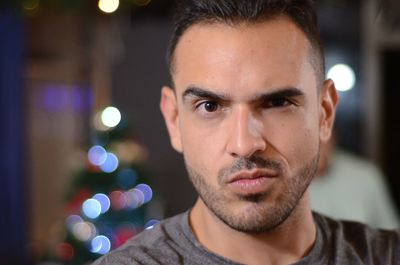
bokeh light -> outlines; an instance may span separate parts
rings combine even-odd
[[[99,201],[95,199],[91,198],[93,199],[89,199],[85,200],[82,206],[82,210],[85,215],[89,218],[94,219],[98,217],[101,213],[101,205]]]
[[[130,168],[124,168],[118,172],[117,179],[120,186],[125,189],[129,189],[129,188],[133,187],[137,180],[138,176],[135,170],[134,170]]]
[[[125,192],[126,203],[126,207],[131,208],[129,209],[134,209],[140,206],[141,202],[142,199],[143,201],[143,196],[141,197],[137,195],[138,194],[133,191],[134,190],[130,190],[130,191]]]
[[[111,244],[110,239],[103,235],[99,235],[99,236],[94,237],[91,242],[91,252],[101,254],[101,255],[105,254],[109,252],[111,248]]]
[[[161,221],[154,219],[150,219],[152,220],[147,221],[144,227],[145,227],[146,230],[154,228],[154,226],[160,222]]]
[[[119,0],[99,0],[98,5],[99,9],[104,12],[107,13],[112,13],[116,11],[118,9],[119,5]]]
[[[107,153],[105,149],[102,146],[96,145],[92,147],[91,147],[88,152],[88,158],[90,162],[94,165],[99,166],[103,164],[106,161],[107,157]]]
[[[106,108],[102,111],[101,118],[101,120],[104,125],[111,128],[116,126],[120,123],[121,119],[121,114],[119,110],[116,108],[111,106]]]
[[[75,224],[72,230],[72,233],[75,237],[76,238],[81,241],[87,241],[91,239],[95,236],[97,232],[96,228],[92,223],[88,222],[80,222],[76,224]]]
[[[140,190],[136,188],[132,189],[129,191],[132,192],[137,199],[137,206],[135,207],[139,207],[143,204],[144,204],[145,197],[144,193]]]
[[[335,84],[336,89],[340,91],[346,91],[351,90],[354,86],[356,81],[355,74],[352,68],[349,66],[345,64],[337,64],[332,67],[328,70],[327,76],[328,78],[333,80]]]
[[[70,261],[74,258],[75,254],[74,248],[69,244],[67,243],[61,243],[57,245],[57,251],[56,249],[57,255],[62,261],[66,262]]]
[[[83,218],[82,220],[81,216],[77,215],[71,215],[67,217],[65,221],[66,226],[69,231],[72,231],[73,227],[78,223],[83,222]]]
[[[40,0],[26,0],[22,2],[22,7],[27,10],[32,11],[30,10],[34,10],[38,8],[40,3]]]
[[[133,223],[128,222],[124,222],[117,228],[116,229],[114,240],[115,241],[112,241],[113,246],[118,247],[123,244],[128,240],[134,236],[135,236],[136,232],[136,228]]]
[[[93,196],[93,199],[97,200],[100,203],[101,207],[101,213],[103,214],[107,212],[109,210],[110,206],[110,200],[108,196],[102,193],[98,193]]]
[[[143,199],[143,203],[145,203],[149,202],[152,198],[153,194],[153,192],[150,186],[146,184],[140,184],[135,187],[135,188],[143,193],[144,197]]]
[[[110,193],[111,207],[115,210],[120,210],[126,207],[127,201],[126,203],[126,198],[124,193],[120,191],[114,191]]]
[[[92,123],[94,128],[99,131],[103,131],[104,132],[110,130],[110,127],[104,125],[101,118],[102,114],[102,111],[96,112],[92,119]]]
[[[103,164],[100,165],[100,168],[103,172],[110,173],[114,171],[118,168],[119,162],[117,156],[114,154],[109,152],[107,155],[106,159]]]

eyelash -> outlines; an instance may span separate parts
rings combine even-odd
[[[203,100],[195,104],[194,109],[197,111],[201,111],[205,115],[215,115],[218,111],[222,109],[222,105],[216,101],[210,100]],[[262,109],[278,108],[282,108],[289,107],[293,105],[297,105],[295,101],[287,98],[282,97],[282,98],[276,97],[278,98],[275,98],[269,99],[264,102],[261,103],[259,107]],[[206,104],[214,104],[216,108],[212,111],[207,111],[206,108]]]
[[[201,108],[203,108],[206,113],[212,113],[218,111],[221,107],[222,106],[218,103],[214,101],[210,100],[205,100],[203,101],[202,101],[195,105],[195,109],[198,110]],[[213,111],[208,111],[205,109],[206,104],[215,104],[216,109]]]
[[[274,98],[267,100],[268,101],[262,103],[262,107],[265,108],[281,108],[286,107],[292,105],[296,105],[294,101],[286,98]],[[282,104],[279,104],[280,102]],[[276,104],[277,102],[278,104]]]

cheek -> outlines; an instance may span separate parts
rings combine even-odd
[[[181,139],[183,148],[183,152],[185,159],[186,163],[194,170],[204,176],[211,175],[216,175],[216,172],[218,169],[216,162],[220,160],[217,157],[219,153],[218,149],[218,145],[221,141],[218,139],[218,135],[217,130],[202,128],[198,126],[195,126],[196,124],[189,120],[182,120],[181,125]]]
[[[291,119],[282,121],[282,118],[279,122],[277,119],[273,130],[268,130],[265,124],[265,137],[272,147],[276,151],[283,157],[291,168],[296,168],[302,164],[306,160],[313,158],[318,151],[319,141],[319,129],[317,120],[308,118],[305,116],[299,115]]]

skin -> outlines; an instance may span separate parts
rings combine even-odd
[[[298,261],[308,253],[315,241],[316,231],[310,208],[307,187],[316,170],[320,144],[327,141],[330,136],[338,99],[334,85],[329,79],[321,85],[310,62],[311,46],[304,34],[286,16],[254,24],[227,25],[218,23],[198,24],[191,26],[183,35],[175,50],[173,79],[176,89],[163,87],[160,104],[174,149],[183,154],[190,178],[200,196],[190,214],[190,224],[198,240],[206,249],[234,261],[247,264],[286,264]],[[251,176],[261,181],[235,180]]]

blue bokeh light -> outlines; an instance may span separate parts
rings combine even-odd
[[[150,186],[146,184],[140,184],[136,186],[135,189],[137,189],[141,191],[143,193],[144,197],[143,203],[147,203],[148,202],[152,199],[153,193],[153,192]]]
[[[85,200],[82,206],[82,210],[85,215],[89,218],[94,219],[98,217],[100,215],[101,211],[101,205],[99,201],[95,199],[91,198],[93,199],[89,199]]]
[[[119,162],[117,156],[114,154],[109,152],[107,155],[106,159],[103,164],[100,165],[100,167],[103,172],[110,173],[114,171],[118,168]]]
[[[91,242],[91,252],[101,254],[101,255],[105,254],[109,252],[111,248],[111,244],[110,239],[103,235],[99,235],[99,236],[94,237],[92,241]]]
[[[146,231],[147,230],[154,228],[154,226],[160,222],[161,221],[154,219],[150,219],[152,220],[147,221],[144,227],[145,227]]]
[[[101,213],[103,214],[109,210],[110,206],[110,200],[108,196],[102,193],[98,193],[93,196],[93,199],[97,200],[100,203],[101,207]]]
[[[78,223],[83,222],[83,218],[82,220],[81,216],[77,215],[71,215],[67,217],[65,221],[67,227],[69,231],[72,231],[73,227]]]
[[[100,166],[106,161],[107,157],[107,153],[105,149],[102,146],[96,145],[92,147],[91,147],[88,152],[88,158],[89,160],[93,165]]]
[[[128,189],[132,187],[133,187],[137,180],[138,176],[136,171],[130,168],[124,168],[118,173],[117,177],[119,185],[123,188]]]

